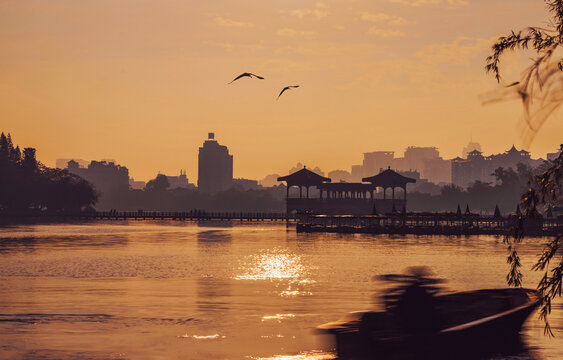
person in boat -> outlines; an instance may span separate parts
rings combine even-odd
[[[439,317],[436,310],[436,302],[434,296],[430,293],[418,282],[414,282],[406,288],[404,292],[399,299],[395,308],[396,315],[401,329],[407,337],[414,336],[419,337],[422,335],[430,335],[440,331],[439,321]]]

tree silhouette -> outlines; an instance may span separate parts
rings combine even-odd
[[[148,181],[145,187],[146,191],[157,192],[163,192],[167,190],[170,186],[170,184],[166,176],[162,174],[158,174],[155,179]]]
[[[36,159],[36,150],[32,148],[25,148],[21,153],[18,145],[14,147],[10,134],[0,133],[0,212],[10,212],[23,213],[48,211],[53,212],[75,212],[91,208],[97,200],[98,196],[91,185],[83,179],[64,170],[47,168]]]
[[[532,221],[540,215],[538,210],[560,204],[563,199],[562,185],[563,177],[563,145],[562,143],[559,156],[551,162],[546,170],[530,179],[528,189],[521,195],[521,202],[523,213],[518,214],[517,224],[505,238],[505,242],[508,246],[509,254],[507,261],[511,267],[507,279],[509,285],[520,287],[522,278],[520,258],[517,251],[517,245],[526,236],[525,221]],[[544,274],[538,285],[538,292],[541,298],[540,316],[545,322],[545,332],[553,336],[548,320],[548,316],[551,311],[551,301],[557,296],[561,296],[563,281],[563,256],[562,252],[563,238],[563,233],[559,232],[556,236],[549,240],[532,269],[536,271],[543,271]],[[550,267],[551,260],[555,260],[555,265]]]

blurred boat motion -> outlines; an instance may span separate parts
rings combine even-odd
[[[533,290],[525,289],[490,289],[446,294],[433,296],[420,282],[413,282],[399,296],[393,295],[394,303],[388,306],[386,311],[369,311],[353,312],[341,320],[324,324],[317,327],[318,333],[335,335],[338,357],[347,358],[394,359],[479,358],[491,354],[509,351],[520,344],[520,332],[523,324],[539,303],[539,298]]]

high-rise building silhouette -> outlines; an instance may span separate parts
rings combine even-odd
[[[219,144],[214,137],[214,133],[209,133],[208,138],[199,149],[198,168],[198,188],[202,191],[210,193],[214,193],[228,189],[232,186],[233,174],[233,156],[230,155],[227,147]]]
[[[438,149],[434,147],[425,147],[409,146],[405,151],[403,157],[395,157],[394,151],[377,151],[364,153],[363,165],[353,165],[351,175],[352,181],[358,181],[362,178],[376,175],[390,166],[398,171],[418,171],[421,177],[435,183],[449,183],[451,180],[451,161],[440,157]]]

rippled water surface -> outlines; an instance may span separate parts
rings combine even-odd
[[[506,249],[501,239],[493,237],[402,237],[325,234],[299,234],[283,225],[263,223],[251,225],[217,223],[149,222],[136,221],[14,226],[0,228],[0,358],[15,359],[309,359],[335,359],[329,341],[311,332],[315,326],[338,318],[350,311],[372,309],[376,306],[374,299],[382,285],[372,280],[373,275],[402,272],[407,266],[428,265],[438,276],[448,279],[447,288],[455,290],[505,287]],[[558,301],[554,306],[551,321],[556,338],[543,336],[543,325],[535,313],[525,325],[524,338],[527,350],[510,359],[563,359],[563,309]],[[545,239],[529,239],[520,247],[524,268],[529,270]],[[525,287],[534,287],[540,275],[526,271],[524,281]]]

